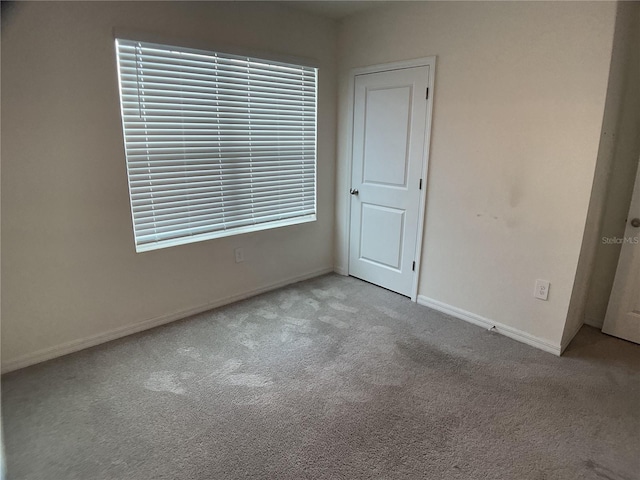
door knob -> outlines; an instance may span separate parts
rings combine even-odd
[[[632,226],[636,228],[640,227],[640,218],[633,218],[630,223],[631,223]]]
[[[356,189],[351,188],[350,190],[350,194],[353,195],[358,195],[359,193],[360,192]],[[640,223],[640,220],[639,221]],[[640,224],[639,225],[640,227]]]

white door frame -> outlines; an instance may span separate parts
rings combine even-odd
[[[415,257],[417,269],[414,276],[411,297],[412,302],[417,302],[418,289],[420,272],[422,244],[425,221],[426,203],[426,195],[428,184],[428,169],[430,148],[436,57],[430,56],[421,58],[384,64],[380,64],[351,69],[349,73],[349,85],[348,114],[349,121],[347,127],[347,150],[348,188],[352,187],[354,109],[355,97],[355,84],[356,76],[360,75],[425,66],[429,66],[429,77],[428,81],[429,99],[427,106],[427,116],[425,130],[425,142],[423,146],[423,154],[422,171],[423,187],[420,193],[420,199]],[[341,193],[346,199],[345,232],[342,241],[347,260],[344,270],[345,275],[349,275],[350,241],[351,207],[352,196],[347,189]]]

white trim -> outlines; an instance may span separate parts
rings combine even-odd
[[[295,283],[333,272],[333,268],[329,267],[292,277],[245,292],[220,299],[188,309],[153,318],[88,337],[33,352],[2,363],[1,369],[3,374],[9,372],[75,352],[136,333],[181,319],[254,296]]]
[[[423,147],[423,161],[422,170],[423,188],[420,195],[420,203],[418,217],[418,235],[416,239],[415,262],[418,267],[414,276],[411,292],[411,300],[415,302],[418,300],[418,290],[422,248],[426,211],[426,197],[428,182],[428,172],[431,138],[436,60],[436,56],[429,56],[420,58],[355,68],[349,70],[349,92],[347,117],[349,120],[347,124],[347,165],[348,185],[350,189],[352,184],[353,154],[353,133],[355,90],[355,77],[360,75],[425,66],[429,66],[429,77],[428,81],[429,97],[427,104],[427,114],[425,130],[425,143]],[[343,247],[343,252],[346,252],[346,267],[340,267],[341,274],[349,275],[350,246],[351,196],[346,188],[343,196],[347,199],[346,204],[344,236],[341,240]]]
[[[344,260],[344,265],[343,270],[345,275],[349,276],[350,246],[351,198],[349,191],[352,186],[353,141],[355,106],[355,84],[356,70],[350,70],[349,75],[349,80],[348,93],[349,91],[347,118],[348,118],[347,127],[347,146],[346,150],[347,154],[346,165],[347,169],[346,173],[347,183],[345,190],[342,194],[346,199],[345,206],[346,210],[345,215],[345,220],[342,239],[343,246],[342,250],[346,257],[340,260]]]
[[[580,330],[584,324],[585,323],[580,323],[575,329],[572,333],[567,339],[567,340],[562,341],[560,347],[560,354],[562,354]]]
[[[498,333],[510,338],[553,354],[559,356],[561,355],[561,346],[549,342],[540,338],[519,330],[473,313],[444,303],[419,294],[417,299],[417,303],[470,323],[479,326],[489,329],[493,329]]]
[[[429,97],[427,105],[427,114],[425,130],[425,136],[423,149],[422,188],[420,199],[417,233],[414,258],[417,266],[414,277],[413,287],[411,293],[411,300],[417,302],[418,293],[421,269],[421,263],[422,249],[426,219],[426,202],[428,187],[428,178],[432,125],[432,121],[436,57],[429,57],[429,77],[428,81]]]
[[[350,75],[354,76],[372,73],[378,73],[386,71],[398,70],[415,67],[426,66],[435,67],[436,56],[427,56],[418,58],[393,62],[381,64],[378,64],[350,69]]]

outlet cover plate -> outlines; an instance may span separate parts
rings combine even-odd
[[[538,279],[535,283],[534,297],[543,300],[548,300],[548,296],[550,287],[550,282],[546,280],[542,280]]]

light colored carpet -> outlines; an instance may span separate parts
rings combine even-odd
[[[640,347],[584,327],[562,359],[422,307],[400,296],[355,279],[328,275],[85,351],[6,375],[3,379],[3,412],[10,479],[335,479],[589,479],[628,480],[640,478]]]

